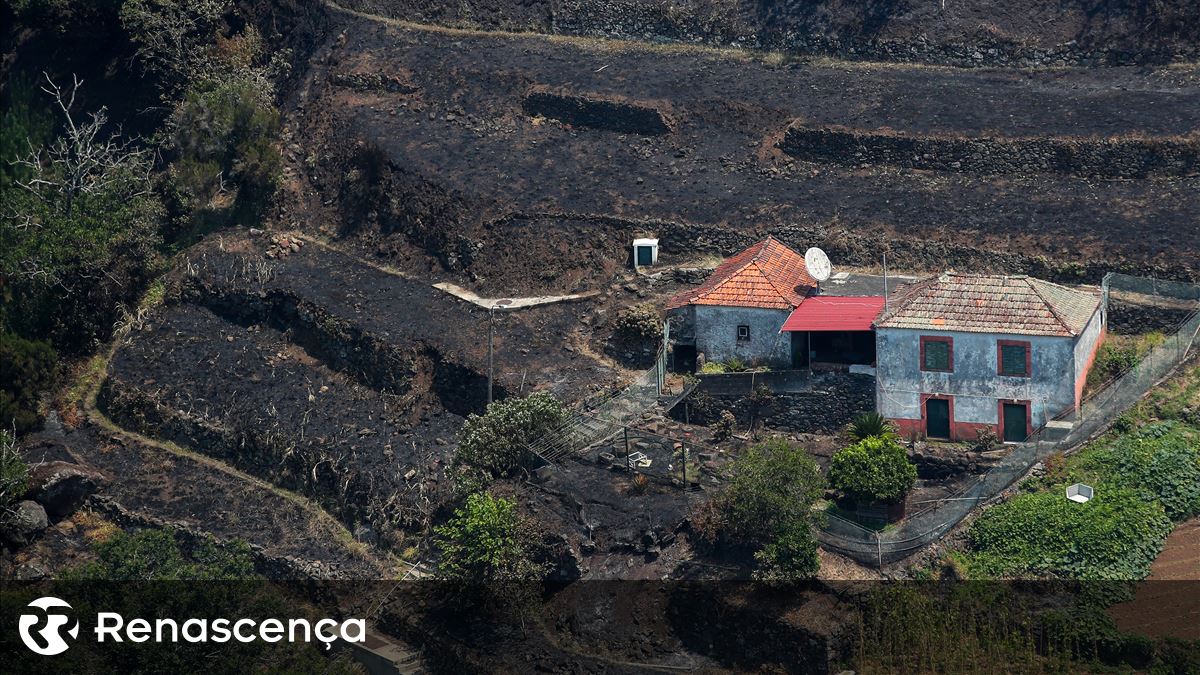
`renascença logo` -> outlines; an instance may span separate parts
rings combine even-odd
[[[158,618],[152,621],[140,617],[127,621],[120,613],[99,611],[95,616],[94,629],[96,643],[114,642],[199,643],[256,642],[319,642],[328,650],[337,640],[352,643],[363,643],[366,638],[366,622],[360,618],[347,618],[341,622],[327,617],[314,622],[304,618],[279,619],[273,618],[258,620],[247,618],[233,620],[225,618],[207,619],[189,618],[181,622],[170,618]],[[41,612],[22,614],[19,620],[19,630],[22,640],[29,649],[40,655],[52,656],[65,652],[70,646],[63,636],[64,631],[73,641],[79,636],[79,622],[69,613],[71,606],[60,598],[46,596],[29,603],[28,607]]]
[[[30,602],[27,607],[42,611],[35,614],[22,614],[19,619],[19,631],[22,640],[27,647],[37,654],[51,656],[65,652],[70,646],[63,636],[63,628],[71,624],[64,632],[74,640],[79,636],[79,622],[68,613],[72,608],[68,603],[58,598],[46,596]],[[44,626],[36,628],[44,622]]]

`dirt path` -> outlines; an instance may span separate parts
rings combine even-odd
[[[1194,518],[1177,526],[1165,543],[1165,547],[1153,564],[1149,578],[1140,584],[1133,601],[1111,607],[1110,612],[1121,631],[1155,637],[1174,637],[1187,640],[1200,640],[1200,582],[1200,528],[1200,518]]]

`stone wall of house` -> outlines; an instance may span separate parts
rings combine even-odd
[[[787,130],[778,147],[788,154],[803,160],[844,164],[879,163],[918,169],[958,171],[991,174],[1046,172],[1105,178],[1135,178],[1194,175],[1200,171],[1200,138],[993,138],[938,136],[918,136],[834,127],[812,127],[795,122]]]
[[[833,434],[846,426],[857,414],[875,409],[875,377],[868,375],[829,373],[815,376],[811,392],[774,393],[772,403],[759,413],[760,422],[768,429],[797,433]],[[748,428],[753,410],[749,398],[741,394],[722,395],[705,393],[698,389],[684,401],[675,406],[671,413],[673,418],[694,424],[707,425],[715,422],[724,410],[730,410],[736,416],[738,429]]]

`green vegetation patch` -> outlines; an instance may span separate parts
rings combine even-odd
[[[968,566],[973,576],[995,577],[1041,575],[1081,579],[1140,579],[1148,574],[1150,564],[1161,550],[1163,542],[1172,529],[1172,523],[1159,502],[1146,500],[1135,489],[1106,486],[1099,487],[1094,498],[1082,504],[1068,500],[1062,491],[1056,490],[1022,494],[983,513],[967,532],[972,551],[968,556]]]

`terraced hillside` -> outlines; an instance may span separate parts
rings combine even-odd
[[[1178,278],[1200,275],[1200,175],[1200,77],[1194,67],[1018,70],[940,68],[842,62],[787,63],[744,52],[419,27],[334,11],[334,37],[318,52],[288,121],[292,154],[291,201],[281,218],[349,241],[406,269],[504,291],[595,288],[626,263],[625,247],[635,234],[657,234],[666,261],[734,250],[767,231],[798,247],[820,244],[842,265],[877,265],[880,247],[889,247],[894,263],[919,270],[956,266],[1038,274],[1067,281],[1094,280],[1111,268]]]

